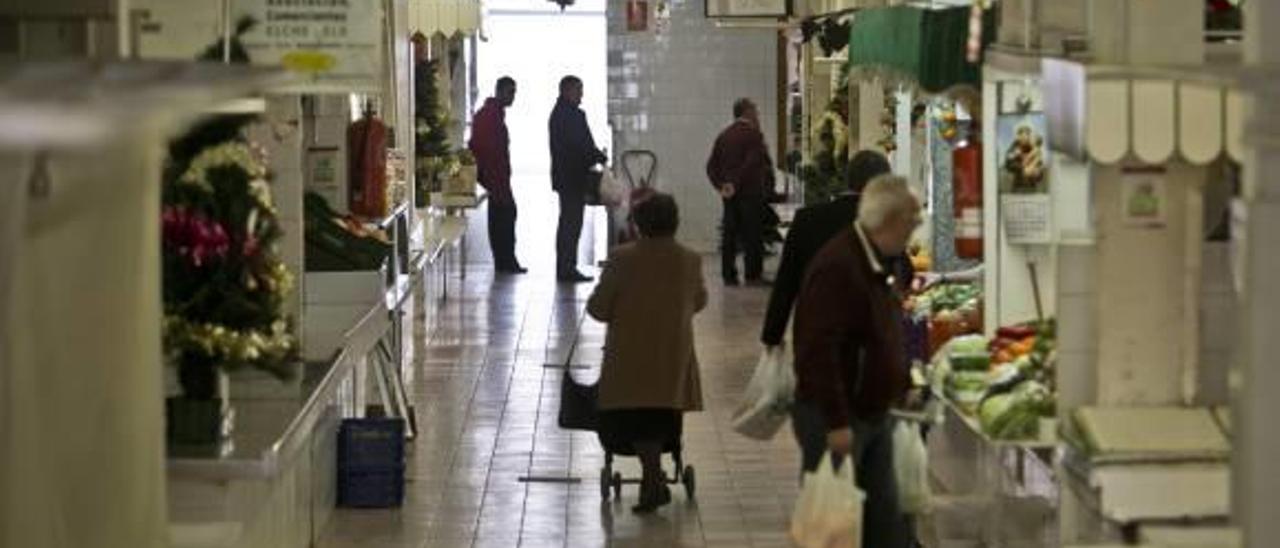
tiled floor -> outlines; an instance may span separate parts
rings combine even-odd
[[[419,413],[420,436],[412,446],[406,502],[401,510],[337,511],[322,547],[399,547],[527,546],[531,547],[654,546],[787,546],[786,524],[797,489],[798,455],[786,431],[769,443],[755,442],[733,433],[728,420],[756,360],[758,328],[768,293],[759,289],[720,289],[710,256],[706,262],[711,301],[696,323],[706,411],[685,416],[685,460],[696,468],[697,501],[689,500],[675,488],[673,504],[643,518],[629,512],[638,495],[636,486],[626,486],[621,501],[602,502],[598,480],[603,454],[593,433],[563,431],[556,425],[562,369],[547,368],[548,364],[590,365],[590,369],[573,369],[575,376],[594,380],[605,329],[582,312],[591,286],[559,287],[544,272],[517,279],[495,277],[481,267],[473,269],[460,295],[439,312],[438,326],[417,359],[410,388]],[[635,459],[620,458],[624,475],[638,475]],[[529,476],[566,479],[575,483],[522,482]]]

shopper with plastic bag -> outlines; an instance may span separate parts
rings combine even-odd
[[[792,515],[790,534],[793,541],[802,548],[858,548],[862,545],[862,530],[864,495],[855,485],[853,479],[853,465],[842,455],[836,463],[828,452],[822,459],[816,470],[805,474],[802,490]]]
[[[772,346],[764,350],[742,400],[733,416],[733,426],[736,431],[747,437],[760,440],[769,440],[773,437],[789,417],[794,394],[795,378],[789,353],[784,346]]]
[[[815,470],[822,455],[829,451],[852,457],[856,484],[866,492],[861,545],[871,548],[908,548],[911,543],[910,521],[901,508],[894,468],[892,420],[888,411],[905,397],[909,384],[902,321],[902,297],[894,281],[890,260],[904,253],[911,236],[920,223],[920,205],[903,178],[885,174],[872,181],[861,195],[857,220],[827,243],[810,264],[799,298],[794,316],[796,396],[792,419],[806,470]]]

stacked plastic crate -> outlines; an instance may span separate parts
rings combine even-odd
[[[405,425],[403,419],[393,418],[344,419],[339,434],[338,465],[338,502],[341,507],[374,508],[399,507],[403,501],[405,478]]]

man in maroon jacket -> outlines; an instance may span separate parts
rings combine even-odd
[[[488,193],[488,224],[490,245],[497,273],[520,274],[528,272],[517,260],[515,254],[515,228],[517,209],[511,187],[511,169],[508,132],[505,122],[505,109],[513,104],[516,93],[516,83],[511,77],[501,77],[496,84],[495,96],[488,98],[483,106],[473,117],[469,148],[476,159],[480,183]]]
[[[725,284],[738,285],[736,258],[740,243],[744,255],[745,277],[748,285],[768,285],[763,278],[763,216],[767,198],[772,193],[773,175],[772,163],[759,123],[757,106],[750,100],[744,98],[736,101],[733,107],[734,122],[719,134],[705,168],[710,182],[720,195],[724,205],[721,240],[722,274]]]
[[[900,511],[894,478],[891,422],[887,411],[905,395],[909,384],[901,319],[903,302],[889,261],[904,254],[912,233],[920,224],[920,205],[901,176],[883,175],[873,180],[861,194],[857,219],[825,244],[810,264],[795,311],[794,326],[797,387],[792,419],[805,470],[814,470],[826,451],[852,456],[857,484],[868,494],[864,510],[862,546],[881,548],[906,548],[912,543],[908,517]]]

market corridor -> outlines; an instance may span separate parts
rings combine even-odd
[[[602,504],[598,477],[604,455],[593,433],[562,431],[556,424],[563,364],[571,364],[574,376],[590,382],[597,375],[605,326],[586,317],[583,310],[592,286],[557,286],[544,270],[529,277],[497,279],[478,266],[464,283],[461,294],[439,308],[425,347],[416,354],[413,376],[407,379],[417,411],[421,437],[411,444],[404,506],[393,510],[337,510],[321,547],[401,548],[487,546],[571,547],[614,546],[789,546],[786,531],[791,505],[796,496],[798,456],[786,431],[767,444],[753,441],[734,433],[727,422],[759,355],[758,331],[768,292],[757,289],[725,288],[710,282],[711,303],[696,321],[707,411],[685,416],[685,462],[696,467],[696,504],[675,487],[673,504],[646,518],[633,515],[629,509],[639,498],[636,485],[625,486],[622,500]],[[638,478],[639,466],[634,458],[618,458],[624,476]],[[570,478],[577,483],[526,481],[530,478]],[[707,257],[703,265],[712,269],[716,262]],[[716,281],[715,273],[707,270],[707,280]]]

